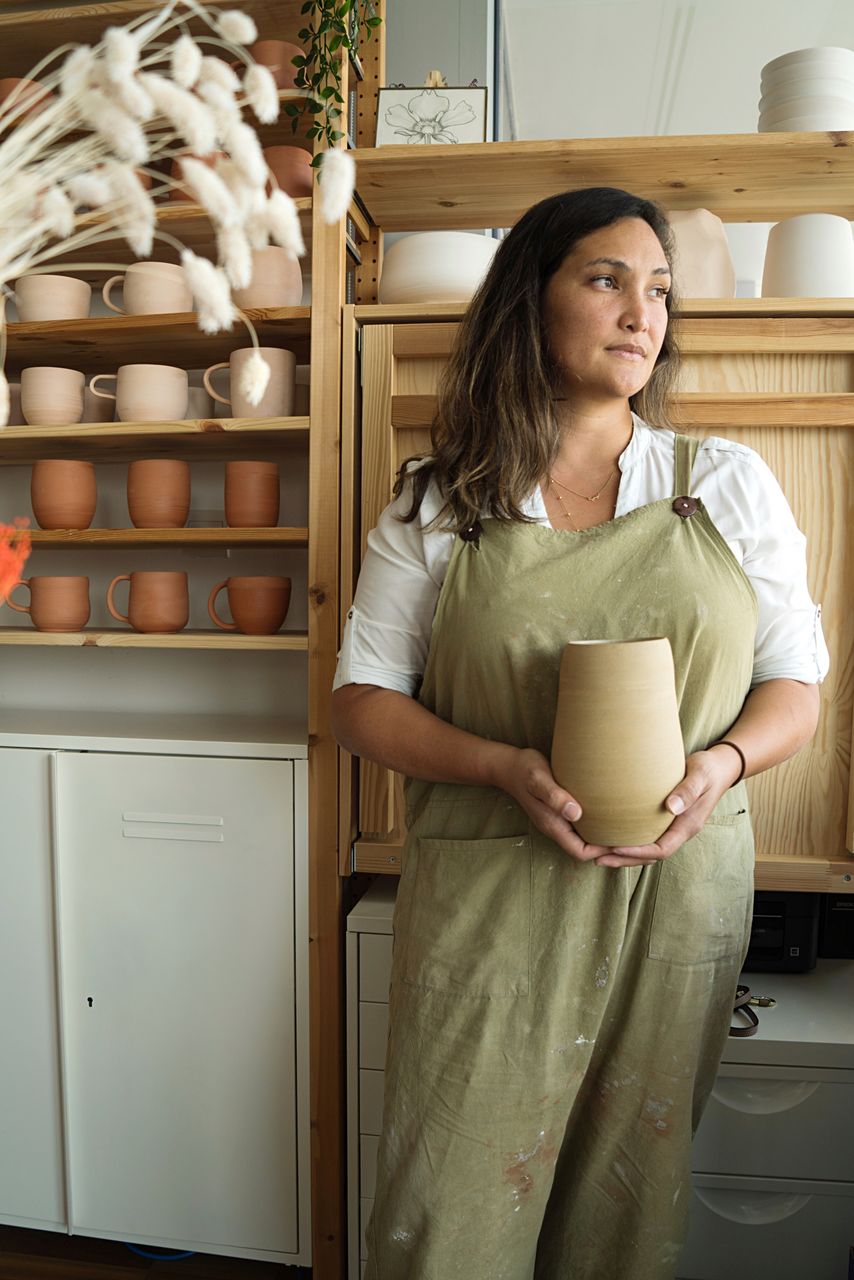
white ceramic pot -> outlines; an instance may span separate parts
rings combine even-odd
[[[795,74],[804,73],[832,76],[845,76],[854,74],[854,50],[842,47],[813,47],[790,52],[772,60],[763,66],[761,76],[763,90],[773,87]]]
[[[788,120],[812,117],[819,115],[846,120],[854,119],[854,95],[851,99],[829,98],[801,98],[780,106],[761,111],[760,118],[766,125],[772,126]]]
[[[436,231],[409,235],[393,243],[385,254],[379,289],[379,302],[384,303],[468,302],[484,278],[500,242],[492,237],[474,233],[454,231]]]
[[[723,224],[719,217],[706,209],[671,211],[668,216],[676,242],[675,278],[679,295],[684,298],[735,297],[736,279],[734,266]]]
[[[799,79],[776,89],[769,90],[762,95],[759,102],[759,111],[771,110],[797,100],[803,97],[810,99],[827,97],[838,98],[848,101],[854,99],[854,79],[809,77],[804,79]]]
[[[820,213],[795,216],[777,223],[769,233],[762,284],[762,297],[854,297],[854,239],[849,221],[841,216]]]
[[[773,122],[767,122],[760,116],[757,132],[802,132],[847,131],[854,129],[854,107],[847,113],[843,114],[837,111],[790,117]]]

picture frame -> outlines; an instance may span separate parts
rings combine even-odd
[[[380,88],[378,92],[376,145],[434,145],[482,142],[486,140],[487,118],[487,87],[474,84],[469,86],[409,87],[399,85]]]

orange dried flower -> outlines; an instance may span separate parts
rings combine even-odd
[[[12,587],[19,581],[31,549],[31,540],[27,528],[29,521],[25,518],[16,518],[12,525],[0,525],[0,603],[4,602]]]

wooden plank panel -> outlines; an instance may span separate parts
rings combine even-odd
[[[308,528],[248,528],[217,527],[213,528],[140,529],[34,530],[30,534],[33,549],[126,549],[160,547],[208,546],[233,547],[306,547],[308,543]]]
[[[386,146],[356,152],[358,193],[374,221],[389,231],[512,226],[525,210],[538,201],[559,192],[591,186],[616,185],[661,203],[666,209],[708,208],[726,221],[777,220],[808,212],[828,212],[854,218],[854,134],[846,132],[671,136],[541,141],[534,146],[524,141],[424,147]]]
[[[741,317],[737,321],[730,318],[689,318],[679,321],[678,340],[680,349],[684,354],[703,353],[809,353],[854,352],[854,317],[792,318],[770,317],[765,318]]]
[[[854,298],[767,298],[684,298],[680,304],[679,318],[745,318],[854,317]],[[444,321],[449,322],[461,319],[467,309],[464,303],[413,303],[356,305],[355,318],[360,325]]]
[[[340,555],[339,645],[343,634],[346,612],[353,597],[358,569],[357,556],[360,543],[360,508],[358,499],[361,473],[359,451],[361,446],[359,380],[357,342],[358,336],[354,316],[354,306],[343,307],[342,324],[341,502]],[[342,876],[349,875],[351,847],[358,831],[358,807],[359,767],[357,758],[343,748],[339,748],[339,871]]]
[[[206,458],[233,457],[236,441],[241,447],[273,451],[303,448],[308,444],[309,417],[242,419],[229,418],[179,421],[163,423],[121,423],[71,424],[54,427],[10,427],[0,431],[0,465],[24,465],[40,458],[95,458],[102,462],[119,461],[141,455],[148,457],[183,455],[192,450]]]

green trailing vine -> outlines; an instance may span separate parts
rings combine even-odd
[[[305,51],[304,56],[295,57],[292,64],[299,69],[295,81],[297,87],[308,92],[301,102],[288,102],[284,108],[291,121],[292,131],[296,132],[303,117],[310,114],[312,120],[305,134],[311,141],[325,136],[327,147],[332,147],[345,135],[335,124],[341,119],[343,105],[340,49],[356,52],[362,32],[367,40],[383,20],[376,14],[372,0],[306,0],[301,9],[301,15],[309,15],[309,25],[298,32],[298,38]],[[319,164],[321,157],[320,152],[311,161],[314,168]]]

